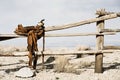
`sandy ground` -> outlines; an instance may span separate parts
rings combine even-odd
[[[104,72],[102,73],[94,73],[94,68],[95,56],[93,55],[85,56],[82,58],[74,58],[76,57],[72,55],[72,56],[66,56],[67,58],[69,57],[70,60],[68,61],[72,64],[77,65],[74,67],[78,67],[76,69],[78,70],[79,74],[73,73],[69,73],[63,72],[59,73],[54,71],[56,70],[52,69],[48,69],[48,68],[43,70],[42,72],[41,67],[41,58],[39,58],[37,68],[36,76],[29,78],[21,78],[17,77],[14,75],[16,71],[17,71],[21,68],[27,66],[28,66],[28,59],[27,55],[26,57],[0,57],[0,80],[120,80],[120,52],[115,52],[111,54],[104,54],[104,59],[103,63],[104,62],[103,66],[104,68]],[[85,64],[89,64],[89,66],[85,66]],[[3,54],[2,50],[0,53],[1,54]],[[49,64],[55,63],[53,62]],[[46,60],[48,57],[47,55]]]

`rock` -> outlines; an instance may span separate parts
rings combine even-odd
[[[18,71],[16,73],[15,71],[15,76],[18,77],[24,78],[33,77],[34,75],[34,74],[30,68],[26,67],[22,68]]]

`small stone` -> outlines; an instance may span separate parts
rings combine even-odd
[[[34,75],[34,74],[30,68],[26,67],[22,68],[18,71],[16,73],[15,71],[15,76],[18,77],[24,78],[33,77]]]

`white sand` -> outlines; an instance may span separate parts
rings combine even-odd
[[[38,73],[36,73],[36,76],[29,78],[19,78],[14,75],[14,73],[20,69],[20,68],[28,65],[27,62],[28,62],[28,58],[27,56],[25,57],[0,57],[0,80],[120,80],[120,52],[114,52],[116,53],[109,54],[105,54],[103,59],[104,59],[103,63],[104,61],[103,67],[104,65],[105,71],[103,73],[97,74],[99,73],[94,73],[94,65],[95,59],[94,55],[83,57],[85,58],[74,59],[76,58],[71,58],[70,63],[73,63],[77,65],[80,65],[80,63],[88,62],[89,63],[93,63],[90,67],[86,68],[82,68],[78,69],[82,72],[78,75],[73,73],[58,73],[54,72],[54,69],[46,69],[42,71],[40,69],[40,65],[37,65]],[[42,58],[39,58],[38,63],[39,64],[41,63],[40,59]],[[0,54],[4,54],[2,53],[0,53]]]

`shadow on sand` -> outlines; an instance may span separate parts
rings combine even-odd
[[[106,71],[112,69],[120,69],[120,63],[112,63],[111,65],[107,67],[103,67],[103,70]],[[109,65],[111,63],[104,63],[105,65]]]

